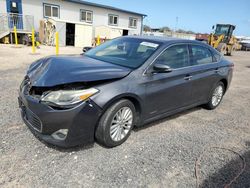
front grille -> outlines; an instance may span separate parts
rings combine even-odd
[[[36,130],[40,132],[42,132],[42,124],[38,116],[36,116],[33,112],[23,105],[21,108],[22,110],[22,114],[24,119]]]

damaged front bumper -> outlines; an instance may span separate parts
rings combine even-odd
[[[71,147],[85,144],[89,144],[94,142],[94,137],[95,127],[101,114],[101,108],[95,104],[92,100],[88,99],[88,100],[70,109],[55,109],[45,104],[41,103],[39,99],[35,98],[24,92],[25,88],[20,90],[18,100],[22,118],[25,123],[35,135],[45,142],[61,147]]]

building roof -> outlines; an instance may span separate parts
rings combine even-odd
[[[84,4],[85,5],[98,7],[107,9],[114,10],[127,13],[138,15],[143,16],[147,16],[147,15],[140,13],[131,11],[118,8],[106,5],[99,4],[85,1],[81,0],[64,0],[66,1],[74,3]]]

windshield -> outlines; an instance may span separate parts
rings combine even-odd
[[[160,44],[155,42],[150,42],[142,39],[130,38],[122,37],[124,38],[119,38],[106,42],[103,44],[85,53],[86,56],[103,61],[118,65],[135,69],[141,65],[156,51]]]
[[[229,27],[230,26],[224,25],[218,25],[216,26],[215,35],[222,35],[222,34],[226,36],[228,35]]]

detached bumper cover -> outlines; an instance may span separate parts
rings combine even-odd
[[[94,137],[95,127],[101,114],[101,109],[93,101],[89,100],[71,109],[61,110],[56,110],[44,104],[40,103],[38,99],[31,97],[33,96],[25,95],[22,91],[19,94],[18,100],[22,118],[25,123],[35,135],[45,142],[61,147],[71,147],[84,144],[89,144],[94,142]],[[68,133],[65,140],[59,140],[55,139],[50,135],[61,129],[68,129]]]

